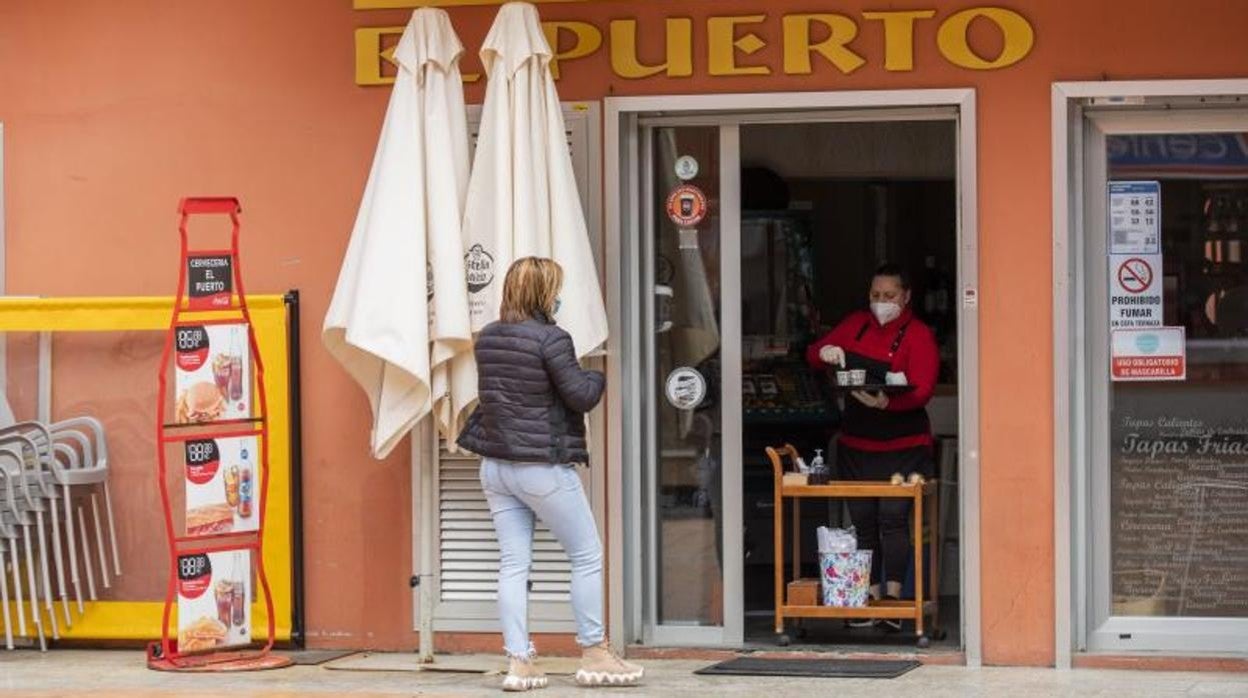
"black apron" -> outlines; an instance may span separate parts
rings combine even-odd
[[[885,441],[907,437],[930,434],[930,422],[925,408],[902,411],[883,410],[867,407],[851,395],[846,397],[841,430],[844,435],[878,441]],[[866,370],[867,384],[885,384],[885,374],[891,371],[891,363],[846,350],[846,370]],[[901,326],[889,350],[889,360],[897,352],[908,330],[909,321]],[[859,342],[871,327],[868,319],[854,339]]]

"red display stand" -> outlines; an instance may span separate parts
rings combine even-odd
[[[264,371],[248,309],[241,270],[239,246],[241,208],[236,198],[186,198],[179,203],[180,266],[177,296],[162,355],[156,417],[159,487],[169,554],[168,578],[160,639],[147,648],[148,668],[170,671],[231,671],[273,668],[290,664],[289,658],[272,655],[275,631],[274,607],[262,555],[269,480],[269,445]],[[231,226],[229,249],[191,246],[187,227],[193,219],[219,223],[226,216]],[[267,632],[262,646],[255,640],[250,615],[255,579],[259,582],[266,608]],[[184,515],[176,517],[169,485],[170,461],[183,460],[179,482],[188,482]],[[170,635],[174,603],[179,605],[178,628]],[[229,342],[210,343],[223,336],[234,338]],[[169,373],[175,373],[174,390],[170,390]]]

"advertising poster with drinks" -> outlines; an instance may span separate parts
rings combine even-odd
[[[178,649],[180,653],[200,652],[249,644],[251,637],[251,553],[247,550],[182,555],[178,559]]]
[[[176,382],[175,422],[179,424],[193,424],[247,418],[251,417],[251,370],[247,326],[242,323],[209,325],[181,325],[175,328]]]
[[[257,466],[258,440],[255,436],[195,439],[184,442],[186,507],[186,535],[191,536],[203,536],[258,531],[260,509]]]

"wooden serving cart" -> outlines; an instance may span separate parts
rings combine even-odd
[[[894,485],[887,482],[834,481],[821,485],[786,483],[783,458],[787,456],[791,465],[790,473],[797,473],[796,462],[799,455],[795,447],[787,443],[782,449],[765,448],[774,476],[775,631],[779,645],[786,646],[791,642],[784,625],[787,618],[894,619],[910,619],[914,621],[918,648],[929,647],[931,637],[942,638],[944,634],[939,628],[938,579],[939,567],[936,532],[939,519],[936,501],[937,480],[929,480],[921,485]],[[792,580],[800,578],[800,508],[802,498],[912,498],[912,527],[915,553],[914,600],[872,600],[867,607],[840,607],[790,604],[785,597],[784,557],[785,553],[783,516],[785,499],[792,500]],[[923,553],[923,515],[926,510],[929,523],[927,576],[931,591],[930,601],[925,595]],[[925,618],[931,615],[931,632],[925,632]]]

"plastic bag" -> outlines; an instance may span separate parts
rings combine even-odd
[[[822,526],[817,529],[818,553],[851,553],[857,551],[856,531],[852,526],[845,529]]]

